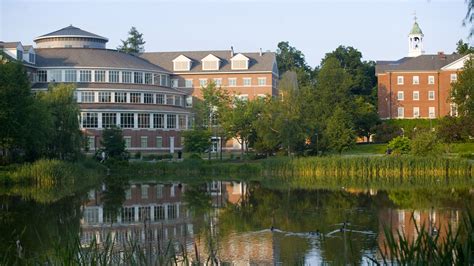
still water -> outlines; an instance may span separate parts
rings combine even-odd
[[[0,194],[0,264],[13,261],[15,256],[40,261],[49,255],[54,257],[67,236],[76,236],[81,248],[85,249],[95,243],[97,247],[106,246],[107,241],[113,241],[113,254],[123,259],[126,247],[132,245],[142,250],[150,264],[157,264],[157,254],[174,250],[178,258],[225,265],[274,265],[367,264],[380,259],[379,247],[384,247],[384,227],[402,231],[409,237],[416,237],[417,231],[414,225],[423,226],[442,237],[447,226],[456,229],[462,219],[462,210],[467,206],[474,206],[474,192],[469,189],[402,189],[386,190],[342,188],[338,189],[293,189],[283,184],[266,184],[257,182],[225,181],[160,182],[132,180],[115,180],[109,177],[105,183],[87,190],[51,197],[43,196],[49,192],[18,193],[14,191]]]

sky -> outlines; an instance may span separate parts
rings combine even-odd
[[[20,41],[24,44],[32,44],[35,37],[63,28],[71,24],[82,29],[109,38],[107,48],[114,49],[125,39],[131,26],[135,26],[145,37],[145,51],[229,50],[232,45],[236,52],[256,52],[260,49],[274,51],[280,41],[287,41],[303,53],[309,65],[313,67],[318,66],[325,54],[334,50],[340,45],[351,46],[362,52],[364,60],[395,60],[408,55],[408,34],[414,22],[414,12],[424,35],[424,48],[428,54],[440,52],[452,53],[455,49],[457,41],[461,39],[472,44],[474,39],[467,40],[469,28],[461,26],[468,6],[464,0],[292,0],[208,0],[204,1],[196,0],[101,0],[0,0],[0,41]]]

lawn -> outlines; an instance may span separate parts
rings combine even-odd
[[[384,154],[387,148],[387,144],[357,144],[351,149],[345,152],[343,152],[343,155],[359,155],[366,154],[364,155],[371,154]]]

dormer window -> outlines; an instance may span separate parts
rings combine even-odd
[[[217,57],[211,54],[209,54],[209,55],[202,59],[202,70],[218,70],[220,65],[220,59]]]
[[[232,70],[247,70],[249,67],[249,58],[241,54],[238,54],[232,58],[231,61],[231,66]]]
[[[189,71],[191,67],[191,59],[190,59],[183,55],[181,55],[179,56],[173,60],[173,65],[174,71]]]
[[[31,53],[29,53],[29,62],[33,64],[35,64],[35,58],[36,58],[35,54]]]

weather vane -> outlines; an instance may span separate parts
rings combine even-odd
[[[416,10],[415,10],[412,15],[414,16],[415,23],[417,21]]]

